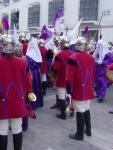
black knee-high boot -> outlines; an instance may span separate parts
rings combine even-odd
[[[21,132],[17,134],[13,134],[13,138],[14,150],[22,150],[22,132]]]
[[[66,101],[61,99],[59,99],[60,105],[60,109],[61,113],[60,114],[56,114],[56,116],[57,118],[65,120],[66,118]]]
[[[60,107],[60,101],[57,94],[56,96],[56,102],[52,107],[51,105],[50,109],[55,109]]]
[[[22,129],[23,131],[27,131],[28,127],[28,116],[26,116],[22,118]]]
[[[87,136],[91,136],[91,125],[90,112],[88,109],[87,112],[86,110],[84,114],[85,118],[85,125],[86,127],[85,132]]]
[[[46,95],[46,81],[42,82],[42,87],[43,95]]]
[[[113,111],[109,111],[109,113],[113,114]]]
[[[0,150],[7,150],[7,140],[8,142],[7,138],[8,140],[8,136],[6,135],[4,135],[6,136],[0,135]]]
[[[69,138],[79,140],[83,140],[84,138],[84,113],[78,112],[76,114],[77,130],[75,134],[71,134],[70,133]]]

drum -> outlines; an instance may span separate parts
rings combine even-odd
[[[109,69],[107,69],[105,73],[106,78],[110,81],[113,82],[113,71]]]

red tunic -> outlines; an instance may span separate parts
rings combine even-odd
[[[55,83],[56,87],[61,87],[62,88],[66,86],[66,74],[67,62],[68,58],[74,53],[70,50],[66,50],[68,49],[64,50],[66,49],[62,50],[57,54],[53,63],[53,68],[57,73],[57,75]]]
[[[47,62],[45,58],[45,57],[47,50],[46,48],[42,47],[40,47],[40,50],[42,58],[41,71],[42,74],[46,74],[47,72]]]
[[[26,61],[14,56],[10,57],[12,58],[7,58],[4,56],[0,56],[0,93],[0,119],[5,119],[18,118],[26,116],[27,114],[25,99],[25,95],[30,92],[32,92],[32,83],[31,81],[29,69]]]
[[[93,84],[94,84],[95,76],[95,62],[93,57],[89,54],[85,52],[78,52],[74,54],[70,57],[70,58],[68,62],[67,73],[66,79],[69,84],[71,85],[72,99],[77,100],[81,100],[79,101],[85,100],[94,99]]]
[[[110,65],[108,65],[107,69],[108,69],[112,71],[112,74],[110,73],[111,74],[110,76],[107,76],[105,71],[105,75],[108,80],[111,82],[111,85],[113,83],[113,63],[111,63]],[[112,76],[111,76],[112,75]]]
[[[25,56],[27,51],[28,45],[27,43],[22,43],[23,48],[22,51],[24,56]]]

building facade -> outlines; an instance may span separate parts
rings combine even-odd
[[[51,27],[53,26],[53,18],[55,13],[59,8],[63,7],[64,9],[64,23],[69,27],[67,28],[72,29],[77,22],[83,16],[83,20],[80,31],[82,32],[84,27],[87,26],[89,27],[89,31],[88,36],[89,38],[93,37],[97,38],[98,37],[102,34],[104,39],[108,41],[113,41],[113,35],[112,37],[113,29],[113,9],[112,4],[113,6],[113,0],[0,0],[0,17],[1,19],[5,15],[8,19],[10,27],[10,30],[13,31],[14,25],[15,23],[15,25],[18,30],[18,32],[29,32],[33,34],[39,33],[43,25],[47,25]]]

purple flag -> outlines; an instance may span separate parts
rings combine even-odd
[[[84,29],[83,34],[84,35],[86,35],[88,32],[88,27],[87,25]]]
[[[54,17],[54,18],[53,22],[54,26],[57,19],[62,17],[63,15],[63,11],[64,9],[63,8],[59,8],[56,13]]]
[[[9,28],[9,26],[7,18],[5,16],[2,18],[2,22],[4,29],[8,30]]]
[[[41,32],[40,39],[44,39],[45,40],[52,37],[52,33],[53,35],[52,31],[49,30],[46,26],[47,25],[44,25]]]

